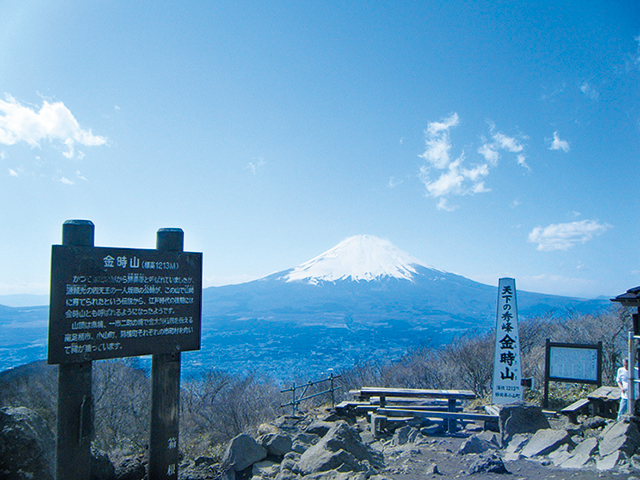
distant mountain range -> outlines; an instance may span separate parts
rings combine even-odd
[[[184,369],[187,374],[196,374],[203,369],[214,368],[239,372],[264,371],[283,379],[324,374],[330,368],[337,370],[365,361],[397,358],[409,349],[426,344],[435,346],[448,342],[458,334],[486,331],[495,324],[497,288],[428,266],[384,240],[371,236],[362,235],[349,238],[326,252],[299,266],[244,284],[205,288],[203,294],[202,350],[184,353]],[[47,307],[16,308],[0,307],[0,370],[45,357],[47,318]],[[520,317],[596,312],[610,307],[608,299],[589,300],[517,291],[517,300]]]

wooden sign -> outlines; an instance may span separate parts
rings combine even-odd
[[[151,354],[166,354],[200,349],[202,277],[202,254],[176,251],[54,245],[52,249],[52,260],[48,364],[59,364]]]

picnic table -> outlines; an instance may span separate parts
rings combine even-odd
[[[587,397],[593,406],[594,414],[609,418],[614,418],[616,417],[621,395],[620,388],[616,386],[601,386],[589,394]]]
[[[376,387],[364,387],[358,390],[353,390],[349,393],[354,395],[358,401],[354,403],[344,403],[344,407],[351,405],[355,410],[368,412],[371,416],[371,425],[372,433],[376,435],[378,428],[390,420],[400,419],[404,420],[418,418],[440,418],[444,420],[450,433],[455,431],[457,422],[461,420],[483,420],[496,421],[496,416],[463,412],[459,405],[462,401],[475,399],[476,395],[472,391],[464,390],[417,389]]]
[[[561,413],[567,415],[572,423],[577,423],[577,416],[581,414],[602,416],[606,418],[616,418],[621,394],[619,387],[609,386],[601,386],[589,394],[584,398],[578,400],[561,410]]]

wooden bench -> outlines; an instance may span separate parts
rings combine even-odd
[[[588,413],[591,405],[591,401],[587,398],[583,398],[578,400],[570,405],[562,409],[560,413],[567,416],[571,423],[577,423],[577,416],[582,413]]]

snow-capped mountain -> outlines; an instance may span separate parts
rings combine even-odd
[[[367,235],[359,235],[348,238],[324,253],[295,268],[283,277],[287,282],[304,281],[310,284],[317,284],[323,281],[335,282],[339,280],[370,281],[386,277],[410,280],[418,273],[415,267],[420,266],[431,268],[405,252],[395,247],[390,241]]]
[[[267,369],[285,377],[305,372],[319,374],[329,368],[339,369],[370,359],[392,359],[419,345],[437,346],[450,341],[458,335],[486,331],[495,325],[498,278],[495,286],[485,285],[432,267],[395,247],[391,242],[367,235],[349,238],[322,254],[300,265],[245,284],[206,288],[203,294],[203,352],[207,352],[207,364],[239,370]],[[516,291],[520,318],[572,311],[592,313],[610,303]]]
[[[461,276],[433,268],[395,247],[391,242],[365,235],[347,239],[326,252],[300,265],[248,283],[208,288],[203,291],[202,351],[184,353],[184,371],[195,375],[203,369],[214,368],[233,371],[265,371],[282,378],[293,378],[304,373],[311,377],[323,374],[327,368],[342,369],[372,359],[393,359],[420,345],[436,346],[450,341],[458,335],[485,331],[495,326],[497,286],[484,285]],[[4,328],[0,341],[0,370],[46,357],[47,307],[13,308],[0,306],[0,327]],[[521,318],[567,312],[592,313],[610,304],[605,300],[585,300],[517,291],[517,305]]]

